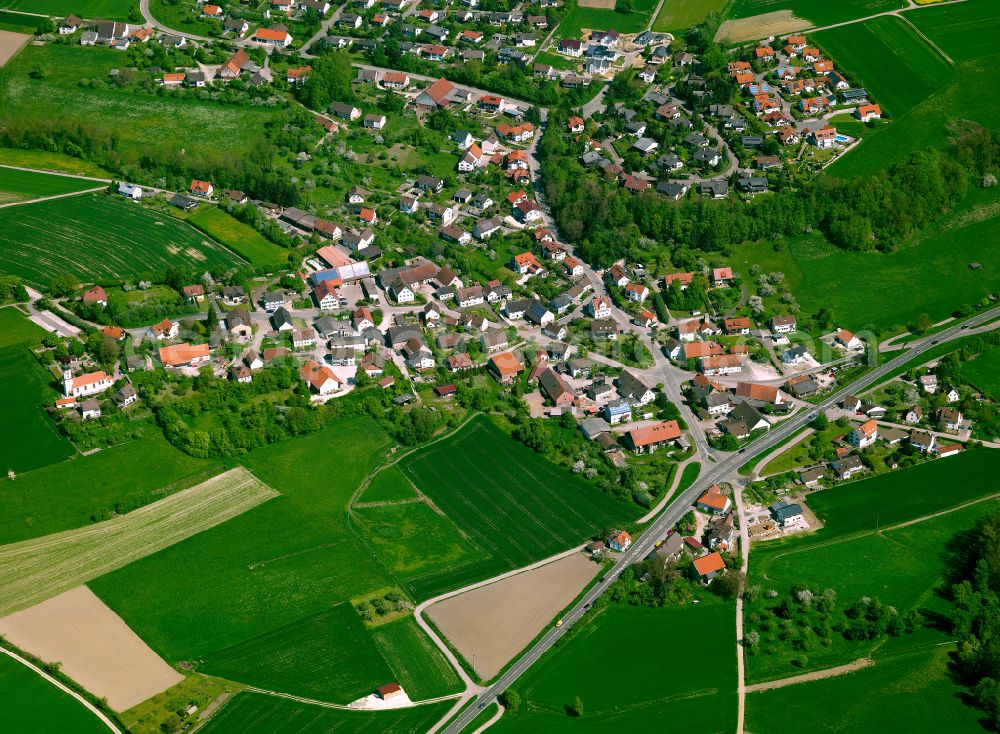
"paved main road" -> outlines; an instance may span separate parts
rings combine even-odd
[[[737,470],[748,458],[774,446],[804,427],[815,413],[833,406],[846,395],[861,390],[935,345],[964,336],[969,328],[1000,317],[1000,308],[994,308],[915,343],[913,347],[830,396],[813,411],[805,412],[784,422],[740,451],[711,466],[710,471],[674,501],[643,533],[621,557],[612,570],[590,589],[564,617],[562,627],[552,627],[505,673],[491,686],[477,697],[478,703],[462,712],[452,723],[443,730],[444,734],[458,734],[475,718],[478,713],[507,689],[558,641],[585,613],[596,599],[603,594],[627,566],[640,560],[653,550],[655,544],[687,511],[696,498],[710,485],[724,479]]]

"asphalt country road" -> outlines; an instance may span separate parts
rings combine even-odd
[[[884,376],[937,344],[964,336],[967,329],[1000,318],[1000,306],[970,318],[947,329],[927,337],[899,355],[831,395],[813,410],[791,418],[734,454],[711,466],[710,471],[674,500],[650,525],[621,557],[614,567],[563,616],[562,626],[552,627],[492,685],[473,699],[479,703],[464,710],[443,730],[444,734],[459,734],[481,711],[507,689],[551,648],[585,613],[596,599],[602,595],[628,565],[640,561],[654,549],[656,543],[688,510],[698,496],[709,486],[729,476],[751,457],[774,446],[803,428],[819,411],[828,409],[850,394],[862,390]]]

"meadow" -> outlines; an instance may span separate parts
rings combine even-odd
[[[236,219],[218,207],[202,206],[191,216],[185,220],[207,234],[250,262],[255,267],[263,268],[269,271],[280,269],[288,264],[289,252],[268,240],[254,228]]]
[[[869,253],[847,252],[830,244],[819,234],[804,235],[791,240],[777,253],[768,243],[752,243],[736,247],[729,264],[744,273],[756,262],[764,272],[783,271],[787,285],[804,311],[813,312],[826,307],[841,327],[859,331],[870,326],[881,332],[895,330],[909,323],[919,314],[928,313],[934,322],[944,318],[964,303],[976,303],[997,286],[995,274],[1000,267],[1000,254],[993,248],[983,248],[980,243],[1000,239],[1000,218],[993,213],[1000,196],[994,190],[972,190],[962,206],[914,242],[905,244],[893,253]],[[939,288],[936,284],[943,273],[947,273],[949,288]],[[982,262],[983,270],[971,270],[967,265],[974,261]],[[871,136],[871,141],[881,135],[880,131]]]
[[[412,484],[395,466],[380,471],[374,475],[362,493],[358,502],[362,503],[375,502],[396,502],[402,500],[413,500],[417,498],[417,494]]]
[[[81,124],[99,133],[99,139],[115,137],[118,152],[125,161],[138,161],[141,156],[148,155],[154,160],[176,160],[178,141],[183,140],[184,153],[193,159],[217,160],[220,155],[245,153],[253,141],[264,135],[263,125],[276,114],[271,109],[238,105],[227,105],[175,95],[159,96],[128,87],[121,88],[105,86],[110,72],[124,63],[121,52],[102,47],[83,47],[76,45],[47,44],[43,46],[28,45],[0,71],[0,119],[8,117],[19,121],[36,120],[47,125],[76,127]]]
[[[557,29],[554,38],[584,38],[584,30],[604,30],[613,28],[620,33],[639,33],[645,28],[653,11],[657,4],[656,0],[634,0],[634,10],[627,13],[620,13],[612,9],[574,6],[563,19]]]
[[[144,507],[93,525],[16,543],[0,546],[0,617],[25,608],[80,585],[222,523],[274,497],[276,493],[243,469],[238,467]]]
[[[4,728],[13,732],[31,732],[35,734],[63,734],[71,731],[77,734],[105,734],[109,730],[95,715],[76,700],[47,681],[26,666],[4,654],[0,654],[0,690],[5,691],[4,702]]]
[[[702,23],[710,13],[721,13],[729,0],[665,0],[659,12],[652,25],[651,30],[660,32],[675,31],[692,27]]]
[[[885,16],[816,33],[812,37],[836,63],[857,85],[865,87],[873,99],[881,105],[885,113],[894,116],[902,115],[933,94],[951,79],[955,69],[935,50],[902,18],[891,16]],[[898,82],[903,78],[907,79],[906,85]]]
[[[381,712],[345,711],[299,703],[291,700],[250,692],[243,692],[236,695],[199,730],[202,734],[272,734],[279,731],[293,731],[297,734],[416,734],[423,734],[451,708],[454,702],[448,701],[412,708]]]
[[[550,733],[606,730],[609,725],[629,731],[660,731],[667,720],[676,731],[731,732],[736,726],[736,659],[732,636],[734,607],[709,596],[699,605],[662,608],[636,607],[614,602],[601,609],[579,629],[543,657],[514,686],[523,699],[519,710],[506,712],[494,729],[500,734],[543,731]],[[579,719],[568,715],[567,710],[579,696],[585,711]]]
[[[995,399],[1000,398],[1000,348],[994,348],[981,354],[971,361],[962,363],[961,371],[964,378],[979,390]]]
[[[113,20],[128,20],[129,11],[132,4],[130,0],[0,0],[0,8],[56,16],[60,18],[73,13],[87,19],[97,18]]]
[[[411,585],[418,598],[427,598],[469,582],[529,564],[583,542],[596,533],[636,517],[637,510],[602,493],[592,485],[524,448],[485,417],[479,417],[459,432],[405,458],[398,466],[473,543],[491,556],[489,561],[430,573]]]
[[[93,177],[110,179],[112,174],[94,163],[60,153],[30,149],[10,148],[0,147],[0,164],[36,169],[42,171],[53,171]]]
[[[165,2],[161,0],[149,0],[149,11],[154,18],[168,27],[173,28],[183,33],[199,35],[218,35],[219,22],[213,23],[203,17],[196,5],[184,2]],[[294,29],[290,33],[295,34]]]
[[[278,628],[205,656],[199,669],[212,675],[285,693],[345,704],[370,693],[378,686],[393,680],[393,674],[352,605],[342,602],[323,612]]]
[[[879,658],[874,666],[847,675],[748,694],[746,700],[746,731],[773,734],[790,734],[803,731],[835,734],[864,734],[875,731],[905,731],[914,734],[929,734],[946,731],[962,734],[986,731],[980,723],[981,712],[963,704],[964,690],[951,680],[949,670],[949,649],[936,647],[905,652],[889,658]]]
[[[821,26],[843,22],[907,6],[900,0],[844,0],[834,3],[823,0],[734,0],[726,12],[727,18],[746,18],[766,13],[785,10],[790,11],[798,17],[809,21],[806,25]]]
[[[237,256],[179,220],[147,210],[122,198],[99,194],[79,196],[0,209],[0,227],[6,235],[0,250],[0,272],[17,275],[34,284],[45,285],[57,274],[74,274],[83,282],[115,278],[181,265],[207,267],[216,264],[236,265],[242,261]]]
[[[13,307],[0,308],[0,393],[5,409],[0,417],[0,433],[5,439],[0,446],[0,471],[25,472],[64,459],[73,454],[73,448],[67,439],[60,435],[51,419],[45,414],[44,409],[57,396],[50,384],[50,376],[29,351],[29,346],[37,342],[46,332]],[[7,492],[0,491],[0,507]],[[0,538],[5,532],[0,523]]]
[[[0,544],[11,543],[89,525],[95,515],[107,514],[117,506],[135,508],[161,498],[220,472],[216,461],[190,457],[172,446],[157,432],[143,438],[18,475],[14,481],[4,481],[0,486]]]
[[[0,168],[0,204],[14,203],[26,200],[69,193],[102,186],[101,183],[31,171],[26,171],[8,168]]]

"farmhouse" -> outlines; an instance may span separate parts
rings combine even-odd
[[[695,504],[696,508],[700,511],[715,515],[725,515],[729,510],[732,504],[729,497],[721,493],[718,485],[714,485],[701,495]]]
[[[677,420],[672,420],[649,426],[645,426],[631,429],[626,436],[626,445],[637,454],[652,453],[668,443],[675,441],[681,437],[681,432]]]
[[[717,552],[715,552],[693,559],[692,564],[693,570],[697,578],[706,585],[710,584],[712,580],[725,571],[725,564],[721,554]]]
[[[207,363],[211,359],[209,344],[178,344],[159,348],[159,354],[160,360],[164,367],[178,367],[188,365],[195,366]]]
[[[311,359],[300,368],[299,372],[300,378],[308,384],[311,390],[322,396],[328,395],[334,392],[339,388],[341,384],[331,369]]]
[[[523,371],[525,367],[520,360],[511,352],[505,352],[493,356],[489,358],[487,365],[488,372],[501,384],[508,385],[512,384]]]

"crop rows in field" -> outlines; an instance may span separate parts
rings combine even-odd
[[[812,26],[823,26],[869,16],[882,12],[907,6],[903,0],[840,0],[833,2],[826,0],[734,0],[726,14],[728,18],[748,18],[759,15],[779,11],[791,11],[796,16],[807,20]]]
[[[101,194],[92,194],[0,209],[0,231],[5,232],[0,249],[0,272],[17,275],[32,283],[44,285],[57,275],[72,274],[86,282],[164,269],[170,266],[187,265],[207,268],[218,263],[237,264],[241,261],[237,256],[182,222],[147,210],[133,203]]]
[[[0,167],[0,204],[14,203],[25,200],[68,193],[101,187],[102,183],[51,174]]]
[[[456,693],[460,690],[461,684],[454,670],[425,632],[421,630],[411,615],[403,619],[384,624],[371,630],[375,644],[393,671],[396,681],[405,689],[412,700],[423,700]]]
[[[25,608],[133,562],[226,521],[279,494],[242,468],[237,468],[122,516],[86,527],[62,532],[0,547],[0,616]]]
[[[922,9],[917,12],[907,12],[906,18],[910,21],[948,54],[955,62],[960,62],[1000,55],[1000,46],[997,41],[1000,36],[1000,5],[993,0],[965,0],[967,1]]]

